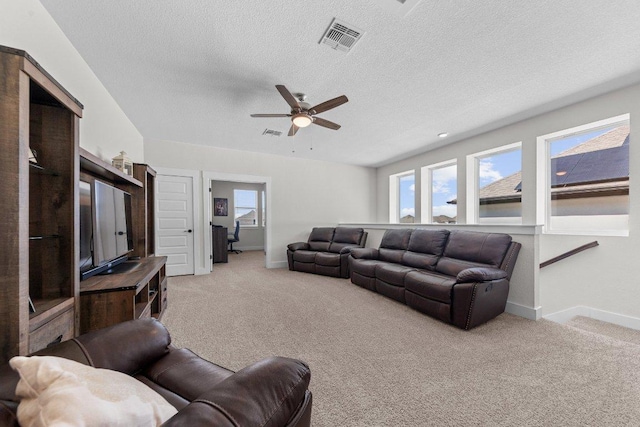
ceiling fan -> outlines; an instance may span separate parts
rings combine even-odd
[[[296,94],[297,98],[283,85],[276,85],[277,89],[291,108],[291,114],[251,114],[251,117],[260,117],[264,118],[279,117],[291,117],[292,124],[287,136],[294,136],[300,127],[308,127],[311,123],[334,130],[338,130],[341,126],[332,122],[316,116],[315,115],[337,107],[349,101],[348,98],[343,95],[311,107],[308,103],[304,102],[307,97],[303,94]]]

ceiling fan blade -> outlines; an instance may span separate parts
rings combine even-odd
[[[343,95],[327,101],[326,101],[315,106],[309,109],[311,114],[318,114],[325,111],[335,108],[347,102],[348,102],[348,98]]]
[[[292,123],[292,125],[289,131],[288,136],[294,136],[298,130],[299,128],[299,127]]]
[[[291,114],[251,114],[251,117],[291,117]]]
[[[335,130],[338,130],[341,126],[333,122],[317,117],[313,117],[313,123],[321,126]]]
[[[276,85],[277,90],[278,90],[287,103],[291,106],[292,109],[296,110],[300,110],[301,108],[297,100],[284,85]]]

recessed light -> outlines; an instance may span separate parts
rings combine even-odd
[[[439,132],[438,137],[443,138],[447,137],[448,135],[448,133],[446,132],[442,132],[444,133],[440,133]]]

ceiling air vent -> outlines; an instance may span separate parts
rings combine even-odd
[[[266,128],[262,134],[262,135],[269,136],[281,136],[282,133],[283,132],[270,129]]]
[[[323,37],[320,43],[328,45],[333,49],[345,52],[349,52],[364,33],[363,31],[336,18],[334,19]]]

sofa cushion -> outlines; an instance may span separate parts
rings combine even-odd
[[[161,425],[178,411],[157,393],[139,381],[123,373],[106,369],[98,369],[73,361],[52,356],[39,356],[25,357],[19,356],[11,359],[10,365],[19,372],[21,378],[16,389],[16,394],[21,400],[18,409],[18,419],[21,425],[103,425],[128,427],[134,425]]]
[[[360,244],[361,242],[364,231],[362,228],[337,227],[334,234],[333,238],[333,242],[341,243]]]
[[[310,250],[321,251],[328,251],[330,244],[333,239],[334,232],[335,228],[329,227],[316,227],[312,229],[308,241]]]
[[[324,266],[340,266],[341,261],[340,254],[323,252],[317,252],[315,259],[316,264]]]
[[[495,267],[499,267],[511,243],[512,239],[510,235],[498,233],[486,233],[456,230],[451,232],[444,253],[445,257],[458,259],[488,265]]]
[[[316,254],[319,252],[308,250],[298,250],[294,252],[293,253],[293,257],[294,261],[311,263],[315,262]]]
[[[388,229],[385,233],[380,244],[380,248],[391,249],[406,250],[408,246],[413,229]]]
[[[402,264],[421,269],[433,270],[444,250],[449,234],[449,230],[435,230],[415,229],[411,235],[407,249],[402,258]]]
[[[506,234],[496,233],[486,233],[454,230],[450,234],[449,239],[442,258],[438,262],[435,270],[446,275],[456,276],[461,271],[467,268],[478,267],[499,267],[511,243],[512,237]]]
[[[436,273],[424,271],[412,271],[407,274],[405,278],[405,289],[423,297],[449,304],[451,303],[451,299],[452,289],[456,282],[455,278],[448,276]]]
[[[413,268],[391,263],[380,264],[376,269],[376,278],[382,281],[392,285],[399,286],[404,286],[404,281],[406,274],[414,270]]]
[[[378,256],[379,260],[384,261],[390,263],[401,264],[403,256],[406,251],[399,249],[394,249],[380,248],[378,252]]]
[[[450,233],[449,230],[437,230],[415,229],[411,235],[407,250],[414,252],[438,256],[442,256]]]
[[[375,272],[377,265],[384,265],[388,263],[376,260],[358,259],[350,258],[350,271],[354,272],[366,277],[375,278]]]
[[[225,368],[201,358],[190,350],[173,348],[170,353],[143,371],[144,376],[159,385],[176,393],[189,401],[194,400],[205,392],[233,374],[231,370]]]

